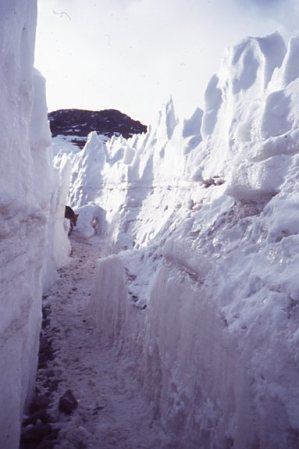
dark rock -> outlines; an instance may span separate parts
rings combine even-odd
[[[44,319],[42,321],[42,329],[44,329],[50,325],[50,319],[48,318]]]
[[[20,449],[36,449],[38,443],[36,442],[22,442],[21,440]]]
[[[53,440],[57,439],[59,432],[59,430],[55,428],[54,430],[53,428],[51,434],[46,438],[49,440]]]
[[[50,306],[43,306],[42,309],[42,315],[43,319],[46,319],[51,313],[51,311]]]
[[[25,428],[22,433],[21,437],[21,441],[24,442],[40,442],[47,436],[52,433],[52,428],[51,424],[38,422],[33,426]]]
[[[48,408],[50,401],[50,399],[45,395],[35,395],[32,400],[30,407],[30,413],[32,414],[39,410]]]
[[[48,340],[48,338],[44,336],[41,336],[40,341],[40,345],[39,350],[43,352],[51,352],[52,350],[52,345],[50,340]]]
[[[51,420],[50,416],[48,414],[44,408],[39,410],[38,410],[26,418],[24,419],[23,424],[25,427],[31,424],[37,424],[35,423],[39,420],[44,423],[49,423]]]
[[[48,361],[54,359],[54,352],[51,341],[44,336],[41,336],[40,340],[39,357],[39,363],[38,365],[39,369],[43,369],[47,367]]]
[[[56,377],[54,376],[56,375],[54,370],[52,369],[47,369],[45,373],[46,376],[50,378],[52,377]]]
[[[147,127],[139,122],[134,120],[117,110],[112,109],[99,111],[94,111],[74,109],[64,109],[51,112],[48,115],[51,130],[53,137],[58,135],[73,136],[72,141],[81,148],[86,144],[87,136],[92,130],[111,138],[114,135],[121,135],[125,138],[128,138],[135,134],[143,133],[147,131]]]
[[[104,406],[96,406],[93,411],[92,413],[94,416],[98,414],[99,412],[100,411],[104,409]]]
[[[59,402],[59,410],[64,413],[69,415],[70,414],[78,407],[78,402],[76,398],[74,396],[71,390],[67,390],[60,399]]]
[[[50,394],[55,391],[57,391],[59,384],[62,381],[58,379],[51,379],[49,378],[45,380],[43,386],[49,390]]]
[[[54,449],[55,444],[56,444],[54,440],[50,440],[46,439],[47,440],[44,440],[39,444],[38,445],[35,449]]]

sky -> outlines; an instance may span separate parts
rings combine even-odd
[[[299,33],[299,0],[38,0],[38,19],[35,64],[47,79],[47,99],[49,111],[65,108],[77,108],[97,110],[112,108],[117,109],[146,124],[152,123],[163,105],[172,97],[178,116],[189,117],[197,107],[204,107],[204,92],[210,78],[218,70],[226,48],[234,45],[247,36],[263,36],[278,30],[287,38]]]

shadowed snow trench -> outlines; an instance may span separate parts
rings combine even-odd
[[[46,411],[50,418],[41,421],[49,421],[53,433],[45,431],[45,436],[38,436],[30,439],[30,431],[40,420],[28,419],[23,428],[23,439],[22,448],[89,449],[152,449],[166,447],[162,441],[163,433],[157,422],[153,420],[153,415],[134,376],[134,364],[130,360],[119,357],[115,350],[103,347],[99,337],[86,318],[86,311],[94,282],[96,259],[104,255],[103,241],[96,239],[86,242],[80,242],[72,239],[72,254],[70,264],[59,270],[59,279],[44,298],[43,319],[39,368],[37,377],[36,390],[31,413],[36,412],[35,402],[44,397],[50,399]],[[68,414],[59,405],[61,398],[67,390],[71,390],[72,394],[79,403],[74,405],[74,410]],[[43,348],[47,349],[44,355]]]

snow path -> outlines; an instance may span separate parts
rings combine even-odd
[[[132,362],[120,358],[114,350],[101,346],[100,340],[94,329],[86,320],[86,309],[93,286],[97,258],[107,254],[107,249],[103,248],[103,241],[96,238],[88,242],[80,242],[72,239],[72,255],[70,264],[59,270],[59,279],[44,298],[44,307],[50,306],[50,324],[44,329],[43,334],[52,344],[55,354],[54,359],[49,361],[46,369],[38,370],[37,387],[46,394],[45,383],[45,375],[54,376],[59,387],[52,394],[51,414],[60,431],[55,448],[64,449],[156,449],[166,447],[162,442],[163,433],[157,422],[153,421],[153,414],[145,400],[142,391],[134,378]],[[69,388],[80,403],[72,415],[67,416],[58,411],[59,399]]]

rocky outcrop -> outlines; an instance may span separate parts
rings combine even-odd
[[[147,127],[139,122],[133,119],[117,110],[111,109],[99,111],[94,111],[75,109],[63,109],[48,113],[52,135],[54,137],[58,135],[68,136],[72,136],[72,142],[83,148],[87,140],[87,136],[90,132],[95,131],[108,137],[112,137],[114,135],[121,135],[125,138],[131,137],[135,134],[143,133],[147,131]]]

